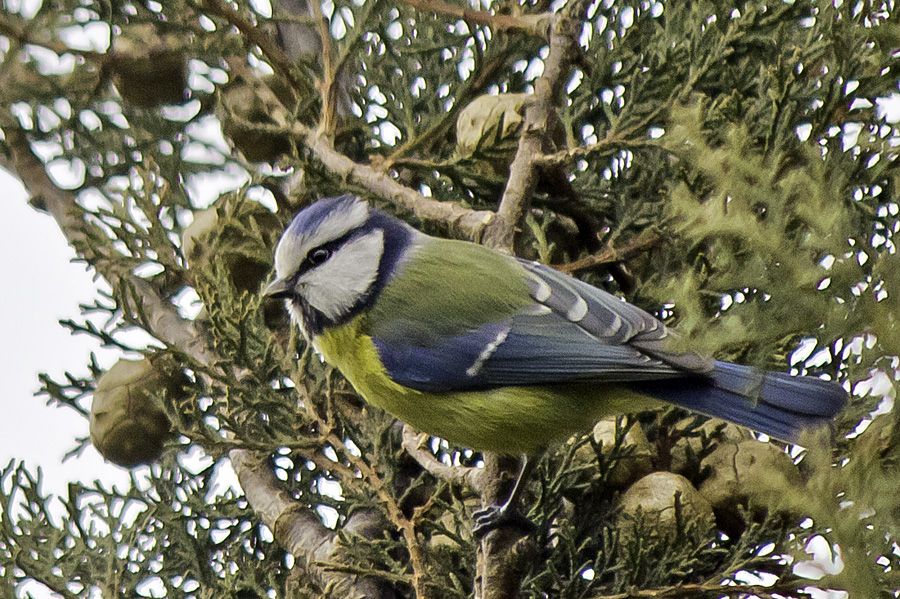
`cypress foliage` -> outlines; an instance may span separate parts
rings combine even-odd
[[[889,96],[897,103],[900,14],[894,1],[695,2],[606,0],[590,3],[337,0],[319,5],[296,0],[265,2],[55,0],[30,11],[9,0],[0,14],[0,165],[23,179],[35,208],[50,213],[81,258],[110,285],[79,321],[63,322],[179,381],[177,393],[150,387],[172,430],[150,466],[134,470],[129,490],[72,483],[59,511],[41,488],[40,474],[13,462],[0,471],[0,577],[9,597],[26,581],[36,581],[61,596],[322,597],[801,597],[817,589],[845,590],[851,598],[900,595],[900,423],[893,402],[900,359],[900,262],[893,236],[900,228],[897,116],[888,118]],[[518,228],[514,251],[557,266],[659,315],[682,334],[684,344],[721,359],[839,380],[853,395],[832,436],[809,437],[803,450],[772,442],[755,458],[721,471],[717,455],[746,446],[748,432],[673,409],[625,416],[547,454],[528,488],[526,502],[538,531],[498,552],[472,540],[469,517],[493,483],[493,458],[422,436],[364,404],[259,295],[278,234],[297,209],[319,197],[354,192],[431,233],[496,243],[496,227]],[[41,375],[43,398],[87,420],[101,369],[93,355],[79,374]],[[802,577],[807,543],[819,536],[835,549],[842,564],[817,581]],[[635,510],[621,499],[648,474],[699,489],[700,498],[657,484]],[[156,341],[148,346],[130,346],[136,328]],[[714,500],[711,480],[734,479]],[[232,467],[241,485],[222,488]],[[534,94],[493,102],[483,95]],[[73,453],[90,441],[73,439]]]

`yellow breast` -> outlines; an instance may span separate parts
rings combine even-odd
[[[329,364],[339,369],[356,390],[369,403],[383,409],[405,420],[401,413],[414,396],[421,395],[418,391],[400,385],[391,380],[382,363],[371,337],[360,332],[360,319],[358,318],[346,324],[327,330],[313,339],[313,347]]]

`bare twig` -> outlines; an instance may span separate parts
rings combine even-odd
[[[402,444],[405,451],[425,470],[437,478],[451,483],[463,485],[477,492],[481,493],[482,485],[483,469],[471,467],[461,467],[449,466],[441,462],[429,451],[421,446],[418,434],[407,425],[403,425]]]
[[[536,163],[541,166],[571,164],[573,160],[590,156],[596,154],[611,153],[623,149],[639,149],[651,147],[662,147],[659,143],[650,139],[629,139],[624,135],[615,133],[595,143],[539,156],[536,159]]]
[[[763,599],[774,599],[778,597],[783,597],[786,592],[795,592],[797,588],[810,585],[810,581],[806,580],[770,586],[754,585],[725,585],[717,583],[709,583],[687,584],[656,589],[637,589],[615,594],[595,596],[591,599],[672,599],[686,597],[702,597],[711,596],[715,597],[728,596],[754,596]]]
[[[553,13],[543,13],[532,15],[499,15],[471,9],[463,6],[450,4],[439,0],[400,0],[405,4],[417,10],[455,17],[471,23],[488,26],[497,31],[506,30],[518,30],[533,35],[546,38],[553,19]]]
[[[613,264],[627,260],[633,256],[657,245],[661,239],[657,233],[650,231],[631,240],[623,246],[618,248],[612,247],[607,247],[597,253],[569,263],[552,265],[555,269],[569,274],[573,274],[603,265]]]

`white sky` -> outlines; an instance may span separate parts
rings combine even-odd
[[[94,296],[94,284],[84,266],[72,262],[74,255],[51,217],[32,209],[26,202],[27,196],[21,184],[0,169],[0,270],[4,276],[3,291],[0,295],[0,378],[3,382],[2,413],[0,420],[0,464],[4,465],[12,459],[22,459],[31,467],[41,467],[45,476],[46,490],[64,494],[68,482],[74,480],[89,482],[99,478],[107,484],[115,482],[127,483],[126,471],[106,463],[91,446],[79,457],[63,463],[62,456],[74,446],[74,438],[87,435],[87,421],[70,409],[46,406],[44,398],[33,397],[39,387],[38,372],[45,371],[60,380],[66,370],[81,375],[86,375],[89,352],[98,350],[98,342],[85,335],[74,336],[57,322],[64,318],[80,319],[78,303],[89,303]],[[105,367],[114,361],[115,352],[101,351],[101,362]]]

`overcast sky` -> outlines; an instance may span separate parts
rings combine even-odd
[[[70,480],[90,481],[101,479],[106,483],[128,481],[125,471],[104,462],[91,446],[81,456],[63,463],[62,456],[74,446],[74,438],[87,435],[87,421],[68,408],[47,407],[45,399],[33,396],[39,388],[38,372],[45,371],[60,379],[67,370],[77,374],[86,374],[89,351],[99,349],[96,341],[85,335],[72,335],[57,322],[61,319],[80,317],[78,303],[89,303],[94,296],[94,284],[84,265],[71,262],[74,256],[52,218],[31,208],[26,202],[27,195],[18,181],[0,169],[0,270],[4,278],[0,295],[0,377],[3,381],[3,416],[0,420],[0,462],[3,466],[12,459],[23,460],[30,466],[43,468],[48,491],[63,493]],[[115,353],[99,352],[103,365],[112,364]]]

